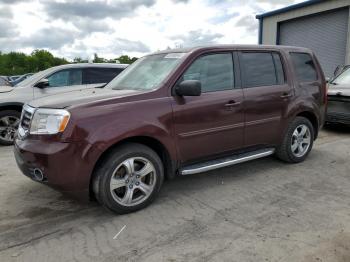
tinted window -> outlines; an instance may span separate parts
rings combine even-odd
[[[120,73],[123,69],[119,68],[89,68],[85,70],[86,77],[86,81],[83,82],[86,82],[88,84],[107,83],[108,83]]]
[[[232,54],[228,53],[229,54],[216,54],[208,55],[198,58],[187,70],[183,75],[182,80],[200,80],[202,87],[202,92],[209,92],[223,90],[228,90],[234,88],[233,67]]]
[[[241,63],[243,75],[243,79],[244,87],[270,86],[280,84],[284,82],[284,77],[283,70],[280,58],[278,54],[274,55],[268,52],[247,52],[241,54]]]
[[[71,85],[81,85],[82,83],[82,70],[80,69],[74,69],[70,70],[65,70],[59,71],[55,73],[48,77],[50,87],[73,86]]]
[[[317,79],[317,71],[316,71],[314,63],[311,56],[309,54],[303,53],[291,53],[291,56],[294,66],[297,77],[300,82],[307,82],[316,81]]]

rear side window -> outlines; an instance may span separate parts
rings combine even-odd
[[[304,53],[299,53],[293,52],[295,53],[290,53],[294,67],[296,74],[297,77],[300,82],[309,82],[316,81],[317,79],[317,72],[312,58],[310,54]]]
[[[87,68],[89,69],[85,69],[85,84],[91,84],[108,83],[120,73],[123,69],[119,68]]]
[[[282,64],[280,56],[276,53],[264,52],[242,52],[241,55],[241,62],[243,77],[243,83],[246,88],[262,86],[270,86],[284,84],[285,80]]]
[[[199,58],[187,69],[182,78],[182,80],[200,80],[202,87],[202,92],[209,92],[233,89],[234,85],[234,80],[233,61],[231,53],[226,53],[222,54],[212,54],[203,56]]]

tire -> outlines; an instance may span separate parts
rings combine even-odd
[[[119,214],[124,214],[137,211],[144,208],[154,201],[158,194],[162,185],[164,178],[164,173],[163,164],[157,153],[145,145],[133,143],[129,143],[121,146],[110,152],[102,162],[100,166],[96,171],[94,178],[93,187],[96,198],[104,207],[113,212]],[[117,188],[112,190],[112,186]]]
[[[302,117],[296,117],[289,125],[286,132],[281,145],[279,145],[276,151],[276,156],[283,161],[290,163],[298,163],[304,161],[310,152],[312,148],[314,140],[315,132],[314,128],[310,121],[306,118]],[[306,144],[309,139],[309,145]],[[304,126],[307,130],[303,129]],[[305,135],[301,135],[305,132]],[[307,136],[309,137],[307,140]]]
[[[19,123],[21,114],[20,112],[13,110],[5,110],[0,112],[0,145],[9,146],[9,145],[13,145],[14,136],[18,128]]]

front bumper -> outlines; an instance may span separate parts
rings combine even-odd
[[[17,164],[23,174],[34,180],[42,183],[61,191],[70,193],[82,198],[88,197],[89,185],[94,166],[100,154],[97,150],[93,150],[93,148],[90,144],[82,143],[67,143],[28,139],[22,140],[16,137],[14,145],[14,153]],[[34,169],[42,170],[43,180],[39,181],[34,175]]]

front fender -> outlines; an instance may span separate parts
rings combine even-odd
[[[134,137],[150,137],[160,142],[168,151],[172,159],[177,159],[172,128],[172,109],[168,97],[163,98],[151,99],[127,103],[103,105],[98,107],[85,108],[82,110],[72,110],[71,115],[71,122],[67,128],[68,129],[63,139],[78,141],[83,139],[94,147],[98,148],[102,153],[112,146],[126,139]]]

